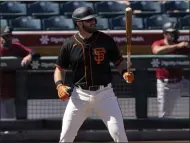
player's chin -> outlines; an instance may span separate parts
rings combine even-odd
[[[97,28],[95,27],[91,27],[89,30],[90,33],[96,32],[97,30]]]

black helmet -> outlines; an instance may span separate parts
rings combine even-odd
[[[177,32],[178,31],[177,24],[178,23],[172,22],[166,22],[163,26],[163,32]]]
[[[72,15],[72,18],[74,22],[79,21],[91,19],[97,17],[97,16],[91,7],[89,7],[83,6],[85,7],[80,7],[75,10]]]
[[[11,27],[5,26],[3,27],[1,27],[0,36],[2,36],[11,35],[13,30]]]
[[[179,32],[177,27],[177,23],[173,22],[166,22],[163,26],[163,32],[166,33],[170,33],[171,35],[171,39],[169,39],[173,42],[177,42],[177,41],[179,37]]]
[[[12,43],[12,39],[9,37],[13,35],[12,34],[13,29],[11,27],[5,26],[3,27],[1,27],[0,31],[1,29],[0,33],[1,31],[0,36],[2,36],[4,38],[5,42],[3,46],[5,48],[9,48],[10,44]]]

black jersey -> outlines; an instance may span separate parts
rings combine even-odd
[[[97,31],[88,39],[83,40],[79,35],[78,33],[71,37],[66,40],[61,48],[60,53],[56,62],[56,65],[61,68],[66,69],[70,68],[73,72],[73,84],[76,85],[94,86],[95,85],[105,85],[111,82],[112,79],[110,63],[111,61],[116,67],[123,60],[122,56],[116,44],[112,38],[104,33],[99,31]]]

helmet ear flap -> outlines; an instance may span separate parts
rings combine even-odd
[[[97,19],[95,17],[95,22],[97,25]]]
[[[77,28],[78,28],[77,24],[77,20],[73,18],[73,23],[76,29]]]
[[[4,28],[3,26],[0,30],[0,35],[2,36],[7,35],[11,35],[13,30],[13,28],[6,26]]]
[[[75,19],[74,21],[73,19],[73,23],[76,28],[77,26]]]

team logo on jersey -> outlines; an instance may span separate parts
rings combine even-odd
[[[95,54],[94,58],[97,63],[98,64],[99,64],[104,60],[105,50],[104,48],[95,48],[94,51],[94,56]]]

